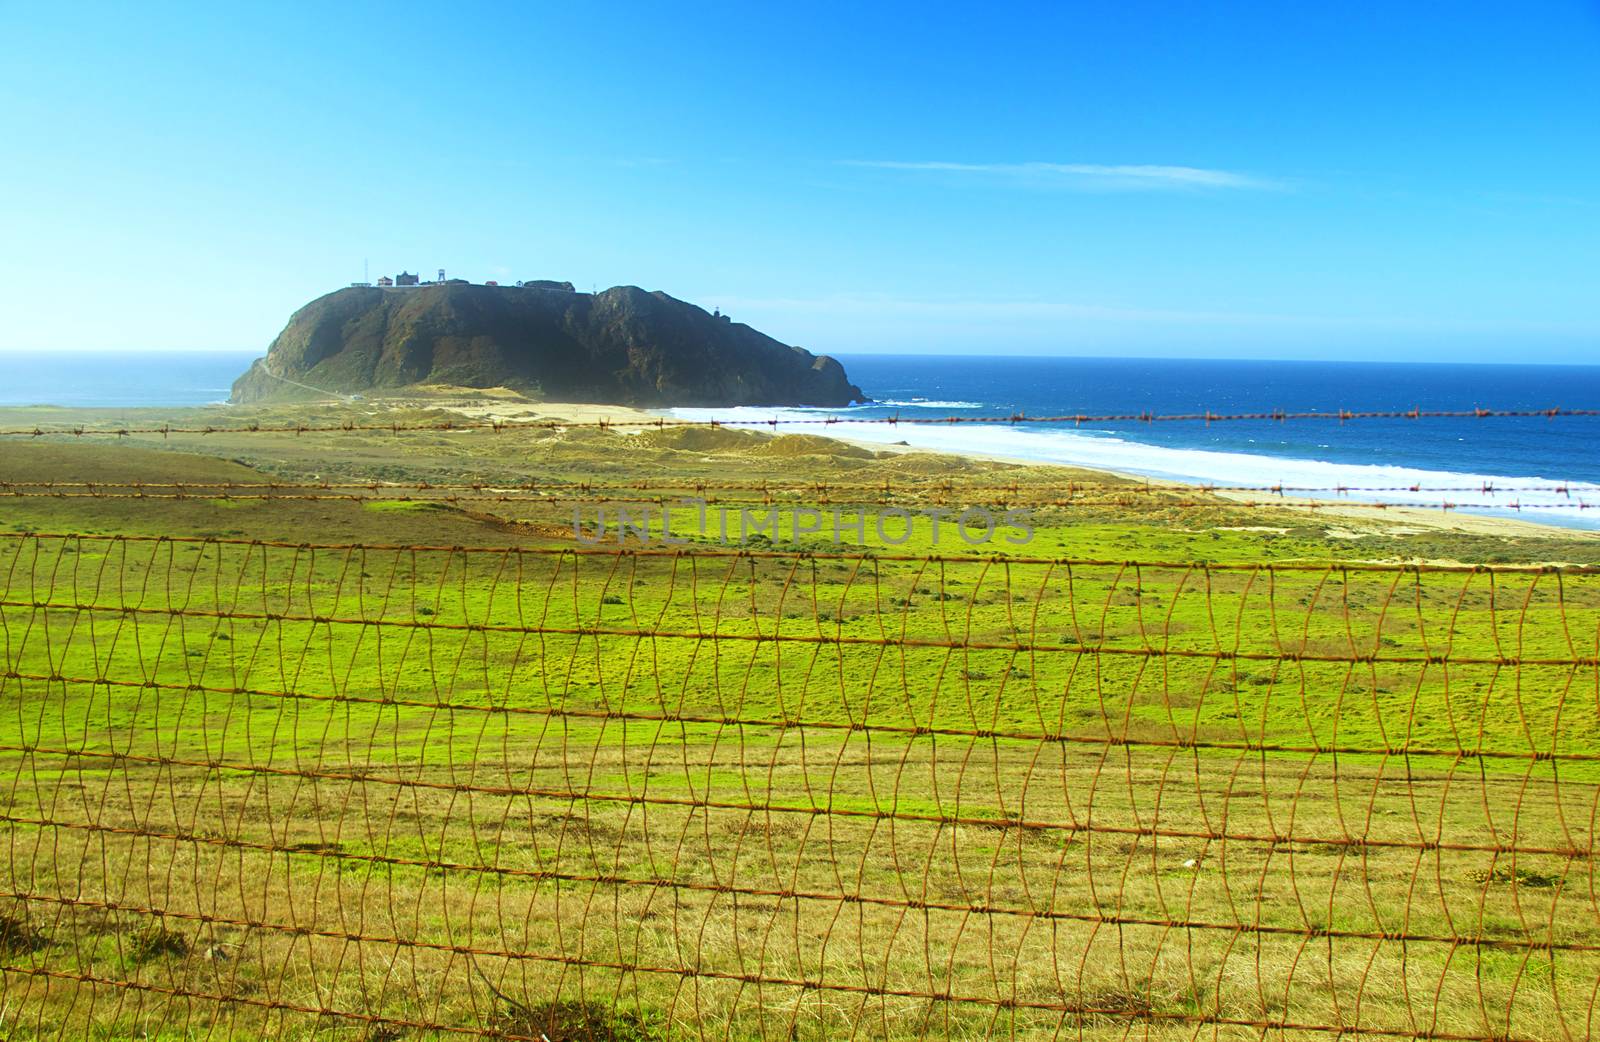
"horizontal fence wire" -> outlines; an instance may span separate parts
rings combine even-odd
[[[0,429],[0,437],[175,435],[198,434],[384,432],[440,432],[540,430],[579,428],[616,429],[661,429],[683,427],[726,428],[778,428],[861,424],[879,426],[1016,425],[1028,424],[1073,425],[1117,423],[1330,422],[1342,423],[1373,420],[1507,419],[1523,418],[1562,419],[1600,417],[1600,409],[1551,408],[1544,409],[1366,410],[1157,413],[1071,414],[1032,416],[1021,414],[978,416],[908,417],[775,416],[764,418],[694,419],[660,416],[572,421],[556,418],[534,419],[459,419],[381,423],[350,420],[322,423],[249,422],[236,424],[121,424],[17,427]]]
[[[75,533],[0,533],[0,1011],[6,1037],[650,1039],[1015,1038],[1282,1038],[1581,1039],[1595,1034],[1600,993],[1600,566],[1094,560],[1015,555],[584,546],[466,547]]]
[[[971,554],[899,553],[879,550],[753,549],[746,545],[678,547],[648,546],[601,547],[577,545],[532,546],[298,541],[211,535],[188,536],[127,533],[104,535],[89,533],[24,531],[0,533],[0,546],[7,540],[87,541],[134,545],[227,546],[314,551],[448,553],[512,558],[529,557],[686,558],[906,563],[928,566],[943,564],[992,564],[1039,565],[1231,572],[1315,573],[1335,577],[1350,573],[1522,575],[1600,575],[1600,565],[1557,563],[1516,564],[1488,563],[1475,564],[1420,560],[1400,563],[1358,560],[1306,561],[1196,561],[1028,555],[992,552]]]
[[[386,502],[399,504],[593,506],[638,504],[667,510],[691,502],[709,506],[772,505],[794,502],[803,495],[805,507],[850,506],[867,502],[885,506],[889,494],[882,490],[836,489],[797,490],[750,487],[739,493],[688,490],[671,495],[660,492],[607,490],[603,494],[561,495],[556,489],[518,490],[487,488],[464,490],[434,488],[418,492],[405,487],[359,487],[340,490],[286,486],[147,486],[111,488],[97,487],[8,487],[0,483],[0,499],[197,501]],[[1156,505],[1165,509],[1268,508],[1285,511],[1412,510],[1583,511],[1600,508],[1600,500],[1573,499],[1569,490],[1560,489],[1561,501],[1504,499],[1505,491],[1480,490],[1481,502],[1399,500],[1196,498],[1196,493],[1218,493],[1232,490],[1193,487],[1160,491],[1165,498],[1154,499],[1155,489],[1130,484],[1124,491],[1075,494],[1067,489],[1067,499],[1049,489],[948,490],[937,487],[902,491],[902,497],[931,502],[969,504],[982,495],[986,506],[1044,509],[1083,509]],[[1360,490],[1343,488],[1327,490],[1299,490],[1296,494],[1325,494],[1343,497]],[[1274,489],[1275,495],[1284,496],[1288,490]],[[1517,496],[1534,489],[1516,489]]]
[[[209,496],[217,493],[388,492],[488,493],[493,494],[573,492],[595,496],[611,493],[657,493],[712,491],[734,491],[765,495],[849,494],[878,497],[897,494],[997,494],[1011,496],[1041,492],[1071,496],[1095,494],[1192,494],[1198,492],[1343,495],[1353,493],[1428,493],[1495,495],[1509,492],[1572,495],[1570,484],[1465,485],[1299,486],[1276,484],[1231,485],[1202,482],[1059,480],[997,484],[955,482],[944,479],[860,482],[822,481],[787,483],[756,479],[735,482],[688,479],[626,482],[550,479],[536,481],[455,483],[420,481],[371,481],[339,482],[304,480],[205,482],[22,481],[0,480],[0,493],[155,492]]]
[[[639,494],[575,497],[484,492],[429,495],[341,492],[183,492],[75,490],[71,491],[32,491],[0,490],[0,499],[186,500],[317,502],[381,502],[405,504],[478,504],[567,506],[633,504],[666,508],[684,505],[684,498]],[[1600,501],[1523,502],[1516,500],[1479,503],[1466,502],[1275,500],[1184,498],[1173,497],[1155,504],[1168,509],[1267,508],[1285,511],[1412,510],[1489,510],[1523,512],[1600,510]],[[994,496],[987,505],[1056,509],[1124,507],[1151,503],[1149,497],[1127,494],[1073,499]],[[694,500],[707,506],[774,505],[788,501],[769,492],[750,497],[708,494]],[[859,496],[811,496],[811,504],[822,506],[858,504]],[[945,501],[950,498],[934,494],[932,501]]]

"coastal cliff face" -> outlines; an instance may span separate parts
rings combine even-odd
[[[590,295],[538,284],[515,287],[445,284],[404,289],[349,287],[316,299],[298,310],[261,359],[234,383],[230,401],[237,403],[300,398],[318,391],[351,394],[428,383],[475,387],[505,386],[557,400],[651,406],[803,405],[837,407],[865,399],[836,360],[784,344],[756,330],[662,293],[622,286]]]

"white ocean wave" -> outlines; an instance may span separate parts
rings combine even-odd
[[[1072,465],[1199,485],[1244,486],[1349,490],[1341,493],[1286,493],[1306,497],[1460,509],[1588,528],[1600,527],[1600,485],[1542,477],[1519,477],[1385,465],[1351,464],[1250,453],[1148,445],[1100,432],[981,424],[943,425],[867,423],[841,418],[833,424],[811,423],[782,428],[879,444],[904,443],[940,451]],[[835,411],[744,407],[732,409],[674,409],[672,414],[685,419],[734,421],[819,420]],[[1452,492],[1408,491],[1414,486],[1469,490]],[[1566,492],[1539,491],[1562,485]]]
[[[909,399],[886,399],[875,402],[875,406],[883,407],[904,408],[963,409],[978,409],[983,408],[983,403],[967,401],[937,400],[913,397]]]

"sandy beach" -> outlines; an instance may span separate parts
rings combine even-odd
[[[666,417],[666,412],[612,404],[536,401],[508,388],[476,389],[433,385],[410,390],[405,395],[375,399],[389,406],[442,409],[473,420],[512,423],[552,422],[642,424]]]
[[[1374,507],[1344,501],[1295,496],[1274,496],[1256,529],[1267,532],[1284,531],[1288,525],[1319,518],[1332,537],[1356,540],[1376,536],[1398,536],[1433,530],[1492,536],[1600,540],[1600,532],[1559,526],[1520,518],[1482,515],[1451,509],[1405,506]],[[436,388],[435,393],[406,399],[404,404],[442,408],[468,418],[511,423],[565,421],[584,423],[648,424],[669,416],[668,411],[607,404],[533,401],[507,389]],[[1147,476],[1088,466],[969,451],[954,451],[836,436],[830,433],[823,436],[842,443],[878,452],[901,454],[954,455],[986,462],[1039,469],[1053,468],[1100,475],[1107,479],[1143,483],[1150,480]],[[1205,491],[1203,484],[1193,483],[1197,495],[1209,495],[1228,502],[1261,503],[1264,493]],[[743,424],[742,429],[764,429]]]

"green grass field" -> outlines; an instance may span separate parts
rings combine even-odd
[[[1583,1038],[1591,1034],[1600,969],[1600,899],[1593,859],[1600,776],[1600,574],[1600,542],[1571,533],[1491,535],[1109,489],[1072,506],[1035,506],[1027,545],[934,543],[925,527],[901,545],[755,542],[587,546],[572,536],[573,507],[592,519],[607,490],[428,501],[394,488],[331,499],[178,493],[175,482],[649,483],[788,513],[817,503],[799,484],[893,483],[891,496],[830,495],[850,507],[1060,502],[1063,483],[1097,476],[720,431],[568,430],[489,433],[224,435],[13,441],[0,446],[0,482],[145,482],[144,495],[0,497],[0,779],[4,784],[0,1021],[8,1038],[526,1038],[1299,1037]]]

